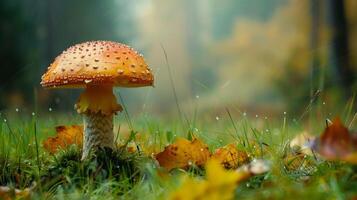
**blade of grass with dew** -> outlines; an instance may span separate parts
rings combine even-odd
[[[160,44],[164,54],[167,68],[168,70],[170,81],[171,86],[175,101],[177,110],[179,117],[179,119],[183,127],[185,127],[184,120],[183,122],[182,116],[183,118],[182,112],[180,107],[176,90],[172,74],[170,65],[168,60],[168,56],[166,51],[163,45],[161,44]],[[189,129],[189,124],[187,121],[187,127],[185,128]]]
[[[236,135],[237,136],[235,136],[231,134],[231,136],[235,139],[240,142],[242,142],[242,140],[239,135],[238,130],[234,121],[228,108],[226,108],[226,111],[229,117],[231,123],[235,131]]]
[[[121,101],[125,116],[126,119],[130,129],[133,130],[133,125],[129,114],[127,108],[125,104],[125,102],[120,92],[118,90],[118,93],[120,100]]]

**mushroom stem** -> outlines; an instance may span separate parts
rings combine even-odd
[[[82,160],[86,159],[90,153],[91,149],[95,149],[101,147],[105,147],[114,148],[114,144],[113,123],[113,114],[109,115],[104,115],[100,113],[85,113],[83,117],[84,127],[83,150],[82,156]]]
[[[92,85],[87,87],[80,97],[75,107],[78,113],[83,114],[84,129],[83,140],[83,149],[82,160],[86,159],[92,149],[95,150],[101,147],[105,147],[114,148],[113,123],[113,116],[117,111],[121,111],[122,107],[118,104],[117,104],[115,95],[113,93],[113,89],[111,85],[104,86]]]

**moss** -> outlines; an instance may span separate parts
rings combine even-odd
[[[141,166],[145,158],[136,153],[129,153],[123,148],[115,150],[107,148],[100,149],[95,152],[92,152],[89,158],[81,162],[81,150],[73,146],[65,151],[60,152],[52,158],[47,169],[43,173],[41,182],[45,187],[50,188],[56,186],[56,187],[60,186],[65,188],[70,187],[75,187],[82,188],[89,184],[94,184],[94,188],[107,180],[114,180],[120,182],[125,182],[126,187],[130,188],[134,186],[143,175],[143,171]]]

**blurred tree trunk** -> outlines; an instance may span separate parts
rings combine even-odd
[[[317,77],[319,73],[319,61],[318,54],[319,56],[318,45],[319,37],[320,17],[320,0],[311,0],[310,4],[311,20],[310,44],[310,48],[312,53],[310,67],[310,98],[312,99],[315,93],[320,89],[318,84],[319,77]]]
[[[346,18],[345,5],[345,0],[328,0],[328,8],[329,24],[332,31],[332,40],[331,42],[329,63],[334,73],[333,76],[335,80],[334,81],[342,87],[347,98],[351,95],[352,91],[351,92],[353,81],[353,72],[350,65],[349,53],[348,36],[348,30]]]
[[[310,49],[311,53],[310,66],[310,103],[315,103],[317,99],[319,92],[317,91],[321,90],[321,85],[319,85],[319,53],[318,48],[319,44],[320,22],[320,0],[311,0],[310,3],[311,24],[310,35]],[[309,112],[309,116],[310,130],[312,130],[311,128],[314,124],[315,112]]]
[[[54,9],[57,7],[53,5],[53,0],[47,0],[46,3],[46,17],[45,21],[46,27],[46,42],[45,53],[46,63],[50,63],[52,60],[54,56],[54,50],[53,45],[54,39],[53,34],[54,28],[53,19]]]

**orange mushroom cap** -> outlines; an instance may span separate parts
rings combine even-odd
[[[142,55],[138,54],[135,50],[128,46],[120,43],[108,41],[91,41],[72,46],[66,50],[56,58],[54,62],[49,66],[47,71],[42,77],[41,86],[48,88],[84,88],[88,85],[108,85],[126,87],[133,87],[152,86],[154,81],[152,72],[146,63]]]

